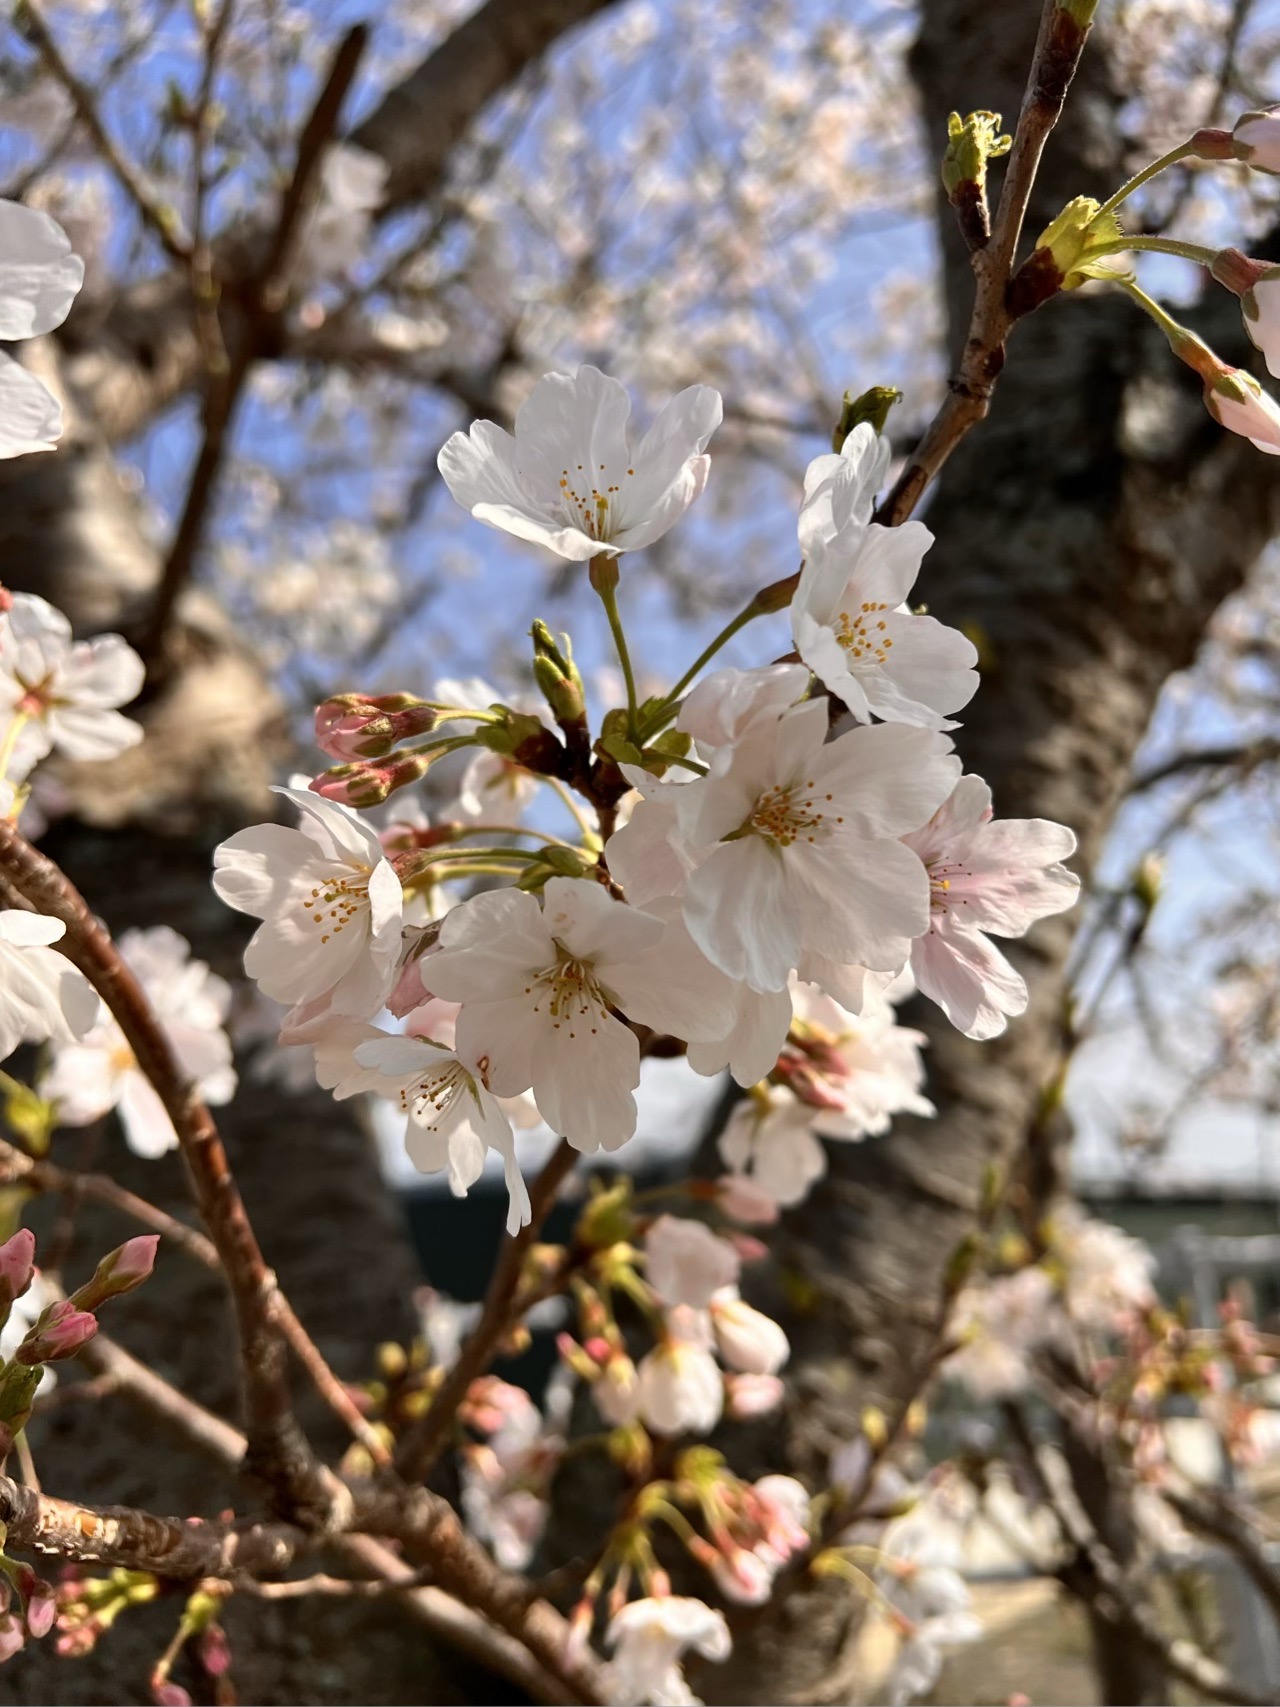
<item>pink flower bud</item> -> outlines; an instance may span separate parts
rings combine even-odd
[[[57,1610],[57,1599],[53,1586],[29,1572],[30,1585],[20,1584],[20,1591],[23,1597],[27,1632],[32,1639],[40,1639],[47,1635],[53,1626]]]
[[[93,1278],[72,1295],[70,1302],[82,1310],[94,1310],[107,1300],[131,1291],[148,1278],[153,1271],[159,1239],[159,1234],[135,1236],[101,1259]]]
[[[190,1695],[185,1689],[169,1680],[152,1684],[152,1700],[156,1707],[192,1707]]]
[[[775,1375],[725,1374],[726,1406],[729,1415],[736,1420],[748,1420],[769,1414],[779,1407],[785,1395],[784,1383]]]
[[[364,808],[379,804],[397,790],[418,780],[429,769],[431,755],[406,754],[380,763],[360,761],[336,766],[316,777],[310,785],[310,790],[324,797],[355,808]]]
[[[437,723],[437,713],[429,706],[408,693],[373,697],[352,693],[335,696],[319,705],[315,715],[316,744],[330,757],[345,761],[384,758],[398,742],[430,731]]]
[[[6,587],[0,584],[0,614],[4,614],[11,610],[13,605],[13,593]]]
[[[71,1357],[98,1332],[98,1323],[92,1314],[79,1310],[68,1299],[49,1306],[14,1353],[15,1360],[27,1367]]]
[[[6,1307],[26,1292],[32,1280],[35,1245],[34,1235],[27,1228],[21,1228],[0,1246],[0,1307]]]
[[[716,1195],[721,1211],[729,1218],[745,1225],[772,1225],[778,1221],[780,1211],[776,1201],[755,1185],[748,1175],[733,1174],[722,1177],[716,1184]]]
[[[0,1615],[0,1664],[10,1659],[21,1650],[24,1645],[26,1637],[22,1623],[17,1617],[11,1614]]]
[[[199,1638],[198,1651],[201,1664],[209,1675],[216,1678],[225,1675],[230,1668],[232,1655],[226,1633],[220,1625],[213,1623],[206,1627]]]

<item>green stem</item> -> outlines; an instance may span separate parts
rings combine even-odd
[[[1112,212],[1139,188],[1160,173],[1194,153],[1192,143],[1188,140],[1139,171],[1117,190],[1101,207],[1095,219]]]
[[[1216,251],[1212,248],[1175,239],[1151,236],[1132,236],[1109,242],[1090,248],[1089,258],[1130,251],[1162,253],[1189,260],[1207,268],[1212,266]]]
[[[636,725],[638,701],[634,674],[616,597],[616,569],[610,559],[603,559],[613,574],[593,575],[593,582],[603,604],[615,645],[626,686],[628,709],[628,732],[632,739],[636,740]],[[593,571],[601,559],[593,561]]]
[[[1130,277],[1118,275],[1115,282],[1128,292],[1135,301],[1163,331],[1176,351],[1179,345],[1185,343],[1189,335],[1186,329],[1171,316]]]
[[[753,599],[719,631],[685,672],[652,715],[641,732],[641,742],[651,739],[679,709],[678,702],[685,691],[702,670],[740,630],[762,613]]]
[[[525,836],[536,839],[547,846],[571,847],[571,844],[556,836],[528,826],[513,824],[488,822],[464,827],[457,832],[459,839],[487,833],[500,833],[516,836]]]

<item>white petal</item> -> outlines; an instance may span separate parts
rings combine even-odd
[[[686,926],[702,952],[730,977],[744,980],[755,989],[763,991],[783,989],[800,953],[801,939],[799,920],[780,852],[761,837],[750,835],[738,841],[719,845],[692,876],[683,903]]]
[[[602,1012],[593,1024],[564,1025],[546,1028],[533,1063],[533,1089],[538,1108],[550,1127],[585,1154],[617,1150],[635,1131],[636,1109],[632,1093],[639,1082],[639,1046],[633,1031],[611,1016]]]
[[[6,354],[0,351],[0,459],[54,449],[62,431],[62,408],[58,401],[39,380]]]
[[[50,332],[64,321],[85,274],[83,261],[71,253],[70,243],[64,231],[49,215],[8,200],[0,200],[0,340],[19,340]]]

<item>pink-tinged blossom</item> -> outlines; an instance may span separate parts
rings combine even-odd
[[[1215,279],[1240,297],[1245,332],[1262,353],[1268,372],[1280,378],[1280,266],[1252,259],[1238,250],[1227,247],[1216,254],[1210,269]]]
[[[1154,1254],[1146,1245],[1114,1226],[1086,1214],[1073,1204],[1054,1213],[1049,1230],[1051,1247],[1061,1274],[1061,1286],[1066,1309],[1072,1320],[1085,1329],[1103,1333],[1116,1332],[1133,1313],[1151,1307],[1157,1300],[1152,1280],[1157,1266]]]
[[[0,1312],[7,1314],[15,1301],[24,1295],[33,1282],[34,1270],[35,1238],[29,1229],[21,1228],[0,1245]]]
[[[1248,439],[1254,447],[1270,455],[1280,455],[1280,406],[1246,370],[1219,364],[1219,371],[1206,380],[1204,398],[1207,409],[1224,428]]]
[[[724,1377],[726,1414],[737,1420],[749,1420],[773,1413],[781,1404],[785,1396],[785,1386],[777,1376],[728,1373]]]
[[[656,916],[615,901],[598,883],[556,877],[546,884],[541,906],[531,894],[512,889],[482,893],[452,910],[441,927],[440,945],[423,974],[434,993],[462,1005],[457,1024],[458,1050],[469,1059],[487,1062],[490,1088],[503,1097],[531,1089],[540,1112],[551,1128],[586,1153],[616,1149],[634,1133],[636,1114],[633,1092],[639,1081],[639,1050],[635,1033],[609,1010],[618,1008],[631,1020],[683,1038],[702,1036],[727,1020],[727,985],[686,939]]]
[[[716,1203],[722,1213],[731,1220],[746,1226],[764,1226],[776,1224],[779,1218],[778,1205],[774,1199],[754,1185],[748,1176],[729,1173],[716,1182]]]
[[[798,983],[794,987],[795,1013],[788,1042],[778,1062],[778,1074],[801,1101],[810,1105],[813,1129],[826,1138],[855,1139],[887,1132],[893,1114],[933,1115],[935,1107],[921,1093],[925,1072],[920,1053],[925,1034],[898,1025],[893,1007],[880,996],[870,999],[859,1017],[851,1014],[814,986]]]
[[[335,1017],[365,1019],[379,1011],[394,982],[401,938],[403,899],[399,877],[384,855],[377,833],[349,808],[296,788],[277,788],[301,813],[298,829],[267,823],[241,831],[219,846],[214,855],[214,889],[227,905],[263,920],[245,953],[245,970],[268,996],[291,1005],[325,999]]]
[[[468,433],[456,432],[438,454],[441,473],[454,498],[479,521],[577,561],[644,548],[665,534],[704,489],[711,462],[705,447],[723,417],[720,394],[708,386],[692,386],[671,400],[637,443],[629,431],[630,400],[624,387],[589,365],[571,374],[545,374],[516,414],[514,437],[487,419],[475,422]]]
[[[0,1060],[8,1057],[22,1042],[69,1044],[88,1029],[98,1008],[98,997],[89,984],[52,945],[64,936],[66,927],[61,921],[16,909],[0,910]]]
[[[967,775],[924,827],[904,839],[927,867],[931,895],[929,929],[911,947],[911,969],[920,991],[936,1002],[959,1031],[975,1039],[988,1039],[1004,1031],[1008,1016],[1024,1012],[1028,998],[1026,983],[988,939],[986,932],[1009,938],[1022,936],[1038,919],[1070,908],[1077,899],[1080,880],[1060,863],[1075,851],[1076,838],[1068,828],[1046,820],[993,820],[990,789],[981,778]]]
[[[461,1198],[480,1177],[490,1148],[502,1157],[509,1198],[507,1229],[512,1235],[530,1219],[530,1202],[516,1156],[514,1138],[507,1114],[488,1088],[479,1064],[424,1035],[393,1035],[356,1022],[344,1022],[320,1037],[315,1045],[317,1079],[340,1100],[362,1092],[380,1095],[400,1108],[407,1118],[405,1149],[414,1166],[424,1174],[447,1171],[452,1193]]]
[[[605,1640],[613,1654],[611,1700],[615,1707],[694,1707],[698,1698],[691,1692],[683,1676],[681,1661],[688,1651],[714,1662],[723,1662],[731,1652],[731,1637],[723,1614],[696,1599],[674,1596],[630,1601],[610,1620]]]
[[[722,1362],[734,1371],[759,1376],[775,1376],[789,1359],[790,1347],[786,1334],[778,1323],[741,1299],[735,1286],[725,1286],[711,1299],[709,1309],[716,1347]]]
[[[21,781],[39,759],[55,749],[74,760],[108,760],[141,741],[142,727],[115,709],[133,700],[141,689],[145,671],[139,655],[118,635],[101,635],[87,641],[75,641],[66,615],[35,594],[16,593],[7,615],[0,617],[0,745],[12,738],[8,780]]]
[[[49,215],[9,200],[0,200],[0,341],[19,341],[51,332],[64,322],[85,275],[83,261],[73,254],[65,232]],[[39,380],[6,354],[0,354],[0,459],[53,449],[62,431],[62,406]]]
[[[827,1166],[826,1152],[811,1128],[811,1111],[786,1090],[770,1090],[768,1096],[742,1099],[734,1109],[719,1139],[719,1151],[726,1165],[738,1173],[749,1174],[752,1185],[783,1207],[791,1207],[804,1200],[813,1184],[825,1174]]]
[[[809,463],[804,480],[804,498],[799,517],[798,530],[801,549],[806,557],[832,543],[838,537],[848,538],[871,522],[876,495],[884,483],[891,457],[891,443],[867,422],[861,422],[847,435],[840,452],[820,455]]]
[[[724,1404],[724,1380],[710,1348],[710,1328],[704,1313],[679,1306],[667,1312],[665,1337],[644,1357],[638,1367],[638,1408],[641,1419],[651,1431],[668,1437],[684,1433],[707,1434],[719,1420]]]
[[[700,1221],[663,1214],[650,1226],[645,1237],[645,1274],[650,1285],[666,1306],[685,1305],[695,1309],[704,1309],[723,1288],[735,1286],[740,1270],[740,1260],[733,1246]]]
[[[910,939],[928,928],[928,882],[916,856],[898,839],[924,822],[954,787],[960,768],[945,736],[896,724],[855,729],[828,743],[826,701],[818,700],[754,720],[736,743],[718,750],[710,774],[676,791],[680,835],[697,856],[683,899],[685,921],[696,944],[723,972],[761,992],[782,990],[807,951],[856,965],[897,971],[907,960]]]
[[[965,706],[978,686],[976,649],[966,637],[929,616],[915,614],[905,605],[933,536],[920,522],[908,521],[891,529],[874,524],[839,535],[808,553],[791,607],[793,636],[801,658],[860,723],[872,717],[934,729],[954,728],[946,715]]]
[[[231,1004],[230,986],[190,953],[188,941],[165,925],[124,932],[117,943],[121,956],[136,975],[163,1027],[179,1064],[206,1103],[216,1107],[230,1102],[236,1087],[231,1045],[224,1027]],[[80,1040],[60,1045],[40,1083],[41,1094],[56,1104],[61,1125],[87,1126],[115,1108],[128,1143],[137,1155],[154,1158],[177,1146],[177,1137],[166,1110],[105,1003],[98,1003],[94,1024]]]
[[[520,1571],[527,1568],[545,1526],[550,1482],[563,1450],[564,1440],[523,1391],[493,1377],[472,1387],[473,1396],[479,1387],[485,1404],[472,1418],[473,1425],[489,1431],[489,1441],[466,1448],[462,1458],[462,1506],[470,1529],[492,1548],[496,1560],[507,1570]],[[555,1410],[554,1397],[548,1395],[548,1414]]]

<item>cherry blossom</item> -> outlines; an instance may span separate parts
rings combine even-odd
[[[340,1100],[364,1092],[373,1092],[398,1105],[407,1116],[406,1152],[416,1168],[425,1174],[447,1170],[452,1194],[462,1197],[481,1176],[489,1148],[501,1155],[509,1198],[507,1230],[513,1234],[530,1219],[530,1202],[516,1156],[509,1117],[487,1087],[477,1062],[463,1060],[449,1047],[415,1031],[416,1015],[409,1015],[409,1033],[396,1035],[353,1022],[323,1031],[315,1046],[317,1079]]]
[[[83,1034],[93,1022],[99,1000],[89,983],[51,945],[64,937],[66,928],[60,920],[15,909],[0,910],[0,1060],[8,1057],[22,1042],[39,1043],[49,1040],[66,1044]]]
[[[1274,377],[1280,378],[1280,267],[1271,267],[1255,284],[1245,305],[1244,320],[1246,332],[1254,344],[1263,354],[1267,370]]]
[[[631,1601],[611,1619],[605,1639],[614,1656],[612,1664],[613,1701],[617,1707],[641,1707],[648,1702],[658,1707],[689,1707],[697,1701],[684,1679],[680,1662],[688,1650],[716,1663],[726,1660],[731,1650],[731,1637],[723,1614],[694,1599],[675,1595]]]
[[[981,778],[966,775],[924,828],[904,838],[929,870],[930,928],[911,947],[911,968],[917,984],[965,1035],[986,1040],[1004,1031],[1008,1016],[1023,1013],[1029,1000],[1025,982],[983,933],[1018,938],[1038,919],[1071,908],[1079,892],[1079,879],[1060,863],[1074,852],[1077,841],[1070,829],[1043,819],[993,821],[990,789]]]
[[[37,761],[55,748],[74,760],[107,760],[142,740],[142,728],[115,708],[134,700],[144,681],[144,667],[137,653],[118,635],[102,635],[81,643],[73,640],[71,626],[64,614],[35,594],[15,593],[8,614],[0,619],[0,750],[7,755],[9,780],[21,781]]]
[[[713,1233],[703,1222],[664,1214],[652,1224],[645,1235],[645,1271],[649,1284],[665,1304],[704,1309],[715,1295],[736,1283],[740,1269],[740,1259],[732,1244]]]
[[[789,1359],[790,1347],[786,1334],[778,1323],[740,1298],[736,1286],[725,1286],[712,1297],[709,1308],[716,1345],[721,1360],[734,1371],[758,1376],[775,1375]]]
[[[971,1611],[972,1595],[959,1570],[961,1558],[960,1538],[955,1526],[926,1498],[904,1517],[889,1525],[881,1542],[882,1565],[876,1579],[907,1630],[884,1688],[887,1698],[895,1707],[929,1693],[940,1676],[943,1649],[978,1640],[983,1628]]]
[[[326,149],[321,163],[318,194],[306,224],[298,255],[298,269],[310,276],[323,277],[346,272],[366,251],[371,220],[385,196],[388,167],[382,156],[349,144],[340,144]]]
[[[837,538],[867,527],[872,517],[876,495],[885,481],[892,450],[887,438],[878,434],[869,422],[860,422],[846,437],[840,453],[820,455],[812,460],[806,469],[803,500],[798,527],[800,546],[806,557],[830,544]]]
[[[976,648],[965,636],[928,616],[914,614],[905,604],[933,535],[921,523],[909,521],[891,529],[872,523],[809,549],[791,608],[793,636],[801,658],[860,723],[874,717],[937,729],[955,727],[944,714],[963,708],[978,687]]]
[[[1206,380],[1204,398],[1206,406],[1217,421],[1228,430],[1245,437],[1258,449],[1269,455],[1280,455],[1280,406],[1246,370],[1219,364],[1220,371]]]
[[[721,1417],[724,1401],[724,1383],[711,1349],[711,1329],[706,1313],[679,1306],[667,1311],[665,1336],[641,1361],[638,1367],[638,1411],[646,1426],[657,1434],[674,1435],[688,1432],[707,1434]]]
[[[812,1111],[786,1090],[771,1090],[766,1097],[742,1099],[734,1108],[717,1143],[724,1163],[738,1173],[749,1173],[752,1184],[780,1206],[789,1207],[803,1201],[813,1183],[824,1176],[827,1166],[826,1152],[811,1128]]]
[[[456,1031],[461,1056],[488,1063],[490,1089],[505,1097],[531,1087],[539,1110],[550,1127],[586,1153],[619,1148],[634,1132],[636,1114],[633,1092],[639,1080],[639,1048],[635,1033],[609,1010],[617,1006],[632,1020],[681,1037],[700,1036],[728,1024],[729,1012],[724,979],[658,917],[616,901],[590,880],[554,878],[545,885],[543,904],[519,890],[491,891],[474,897],[451,911],[441,927],[440,948],[423,968],[423,978],[434,994],[462,1004]]]
[[[1051,1248],[1060,1266],[1064,1303],[1070,1318],[1084,1328],[1101,1332],[1114,1331],[1124,1316],[1151,1306],[1156,1300],[1153,1282],[1157,1259],[1149,1248],[1120,1229],[1085,1214],[1077,1205],[1068,1205],[1054,1214],[1050,1227]]]
[[[403,900],[400,880],[384,855],[377,833],[353,810],[300,788],[276,788],[302,815],[298,829],[267,823],[237,833],[215,849],[213,887],[225,904],[263,920],[245,952],[245,971],[269,997],[292,1005],[324,999],[334,1016],[363,1019],[379,1011],[394,982],[400,941]]]
[[[0,341],[18,341],[48,333],[63,323],[84,278],[84,262],[72,253],[65,232],[49,215],[9,200],[0,200]],[[43,384],[7,354],[0,354],[0,459],[53,449],[62,431],[62,407]]]
[[[974,1398],[982,1402],[1021,1394],[1031,1379],[1030,1356],[1052,1329],[1051,1315],[1055,1301],[1054,1283],[1044,1269],[1034,1265],[985,1283],[966,1288],[956,1302],[952,1326],[952,1335],[962,1343],[943,1366],[949,1375],[963,1383]]]
[[[1232,139],[1235,155],[1253,169],[1273,174],[1280,174],[1280,109],[1273,108],[1245,113],[1237,120],[1232,132]]]
[[[456,432],[440,451],[438,466],[454,498],[479,521],[550,549],[573,562],[640,549],[663,536],[704,489],[711,461],[704,449],[723,416],[720,394],[708,386],[692,386],[672,399],[637,443],[628,432],[630,401],[624,386],[589,365],[571,374],[545,374],[516,414],[514,437],[490,421],[476,421],[468,433]]]
[[[472,1531],[489,1543],[499,1564],[510,1571],[524,1570],[528,1566],[547,1519],[549,1482],[565,1443],[554,1425],[559,1407],[554,1391],[548,1394],[546,1419],[522,1390],[491,1376],[473,1386],[469,1402],[482,1390],[484,1415],[478,1422],[489,1430],[488,1442],[469,1446],[462,1458],[462,1507]]]
[[[708,849],[688,879],[683,914],[694,941],[721,970],[760,991],[781,990],[806,950],[852,964],[897,971],[907,960],[910,939],[928,928],[928,883],[913,853],[896,838],[918,827],[951,791],[961,768],[944,736],[896,724],[855,729],[828,743],[826,701],[818,700],[752,722],[740,740],[719,751],[710,774],[678,790],[679,832],[694,847]]]
[[[118,941],[120,955],[137,976],[150,1003],[161,1020],[178,1063],[206,1103],[214,1107],[230,1101],[237,1086],[230,1041],[224,1028],[231,1002],[230,986],[192,955],[187,940],[167,926],[125,931]],[[69,1126],[86,1126],[116,1108],[128,1145],[138,1155],[152,1159],[177,1146],[177,1135],[160,1099],[106,1005],[99,1002],[95,1021],[80,1041],[61,1045],[40,1085],[42,1095],[56,1103],[59,1123]]]
[[[934,1105],[920,1093],[925,1077],[919,1048],[925,1041],[923,1033],[900,1026],[890,1003],[881,996],[871,998],[857,1017],[816,987],[796,981],[793,986],[794,1013],[789,1040],[778,1061],[778,1073],[801,1100],[811,1105],[811,1125],[823,1137],[853,1140],[887,1131],[893,1114],[933,1115]]]

